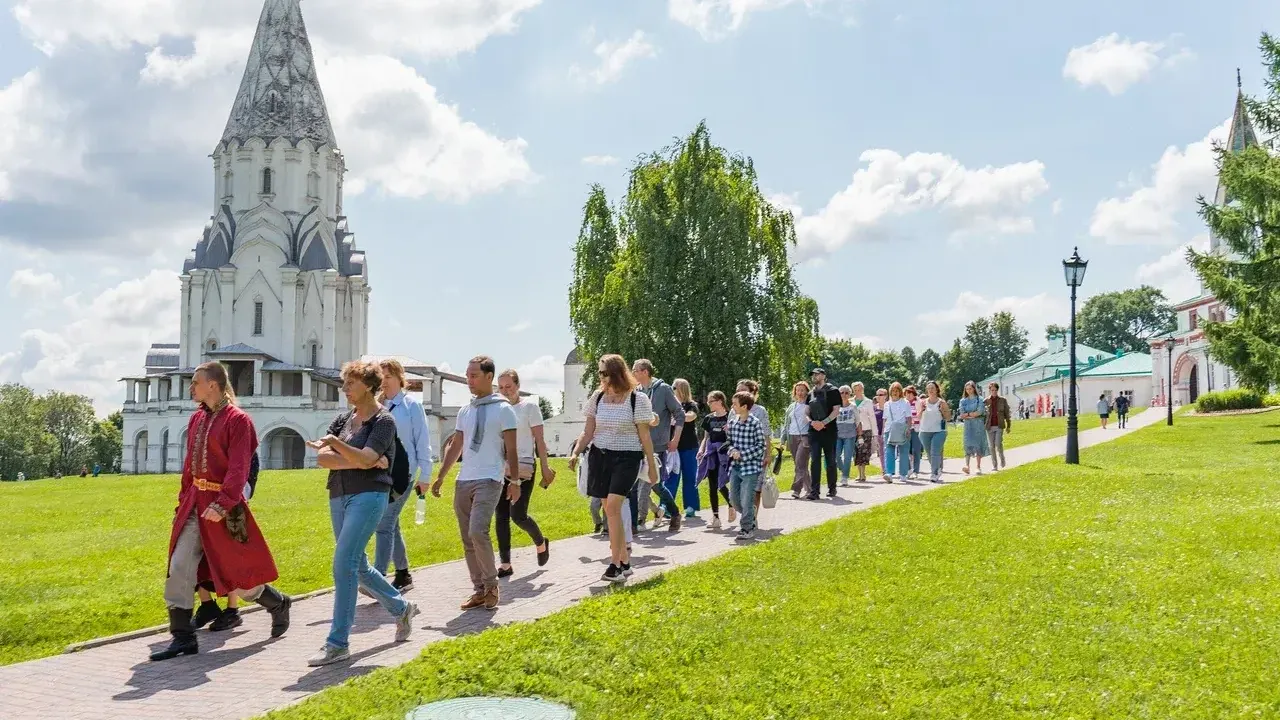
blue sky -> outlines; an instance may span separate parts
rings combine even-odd
[[[754,158],[765,192],[798,213],[800,284],[821,306],[823,331],[883,346],[945,349],[970,318],[1011,309],[1039,340],[1044,323],[1066,321],[1060,260],[1076,245],[1091,262],[1085,295],[1150,282],[1180,299],[1198,289],[1178,256],[1185,245],[1205,243],[1194,197],[1214,189],[1210,138],[1224,138],[1239,65],[1247,93],[1261,90],[1257,35],[1280,18],[1274,3],[1235,0],[1212,11],[1194,2],[963,3],[818,0],[649,0],[626,3],[577,0],[387,1],[373,18],[338,0],[310,0],[303,4],[338,138],[359,193],[347,198],[346,211],[369,260],[372,288],[370,349],[458,367],[479,351],[524,370],[535,390],[558,391],[561,361],[571,346],[565,298],[582,204],[593,181],[620,196],[632,158],[666,144],[705,117],[718,144]],[[148,343],[177,339],[177,272],[208,215],[212,176],[208,159],[226,121],[262,0],[11,0],[0,15],[0,282],[7,312],[0,313],[0,380],[86,392],[106,410],[124,394],[114,379],[139,370]],[[850,288],[899,287],[895,299]],[[365,107],[398,108],[371,118]]]

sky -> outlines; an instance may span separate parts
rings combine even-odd
[[[851,0],[378,0],[306,0],[303,5],[335,131],[349,168],[345,208],[371,274],[370,352],[407,355],[456,370],[480,352],[522,372],[525,388],[558,397],[564,358],[573,346],[566,307],[574,244],[591,183],[620,199],[634,158],[667,145],[706,119],[715,143],[754,159],[763,191],[797,219],[796,273],[803,291],[819,302],[823,334],[857,339],[873,347],[947,348],[969,319],[1010,310],[1039,342],[1046,324],[1067,322],[1067,294],[1060,263],[1076,246],[1090,263],[1081,297],[1149,283],[1179,301],[1199,292],[1182,258],[1186,247],[1208,245],[1195,198],[1214,192],[1213,142],[1224,140],[1241,67],[1246,94],[1263,90],[1257,37],[1280,21],[1280,6],[1261,0],[1223,0],[1211,11],[1191,0],[1056,3]],[[151,342],[177,342],[180,269],[211,213],[212,152],[227,121],[262,0],[4,0],[0,17],[0,364],[0,381],[88,394],[105,413],[123,402],[122,375],[139,373]]]

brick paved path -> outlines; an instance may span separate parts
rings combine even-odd
[[[457,605],[471,593],[465,569],[459,560],[414,571],[416,589],[408,594],[423,609],[410,642],[394,644],[392,619],[373,602],[361,597],[351,638],[352,661],[320,669],[309,669],[304,662],[323,645],[331,617],[332,597],[326,593],[294,604],[290,633],[276,641],[269,640],[266,613],[249,613],[240,629],[226,633],[199,632],[201,655],[151,664],[146,655],[168,642],[168,635],[154,635],[0,668],[0,717],[6,720],[120,718],[177,720],[187,718],[230,720],[253,717],[374,669],[408,662],[430,643],[498,625],[546,616],[604,589],[600,576],[607,564],[607,542],[592,536],[553,541],[551,562],[539,571],[530,548],[516,549],[513,559],[518,574],[502,584],[502,604],[497,612],[460,612]],[[842,491],[838,501],[793,501],[785,491],[776,509],[761,512],[761,531],[795,531],[934,487],[926,482],[887,485],[877,482]],[[635,583],[667,570],[716,556],[737,546],[730,532],[708,532],[700,518],[675,535],[662,531],[643,533],[635,541]],[[1009,450],[1006,456],[1011,467],[1063,453],[1064,437]],[[1080,433],[1081,447],[1106,441],[1163,419],[1158,408],[1132,417],[1128,431],[1094,429]],[[948,460],[948,483],[960,481],[958,460]]]

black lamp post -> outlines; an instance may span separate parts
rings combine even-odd
[[[1176,344],[1176,330],[1166,338],[1165,347],[1168,365],[1166,407],[1167,405],[1167,426],[1173,426],[1173,358],[1174,348]]]
[[[1079,456],[1077,402],[1076,339],[1076,311],[1077,289],[1082,285],[1088,262],[1080,258],[1076,247],[1072,257],[1063,261],[1064,276],[1071,291],[1071,313],[1069,347],[1069,383],[1066,456],[1064,461],[1068,464],[1079,464]]]

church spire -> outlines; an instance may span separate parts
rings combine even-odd
[[[255,136],[269,142],[283,137],[295,144],[306,138],[318,146],[325,144],[336,149],[337,145],[316,71],[314,58],[298,0],[265,0],[244,75],[222,139],[223,144],[242,143]]]
[[[1240,152],[1246,148],[1259,145],[1255,131],[1249,118],[1242,89],[1242,82],[1239,68],[1237,68],[1237,96],[1228,138],[1227,147],[1232,153]]]

